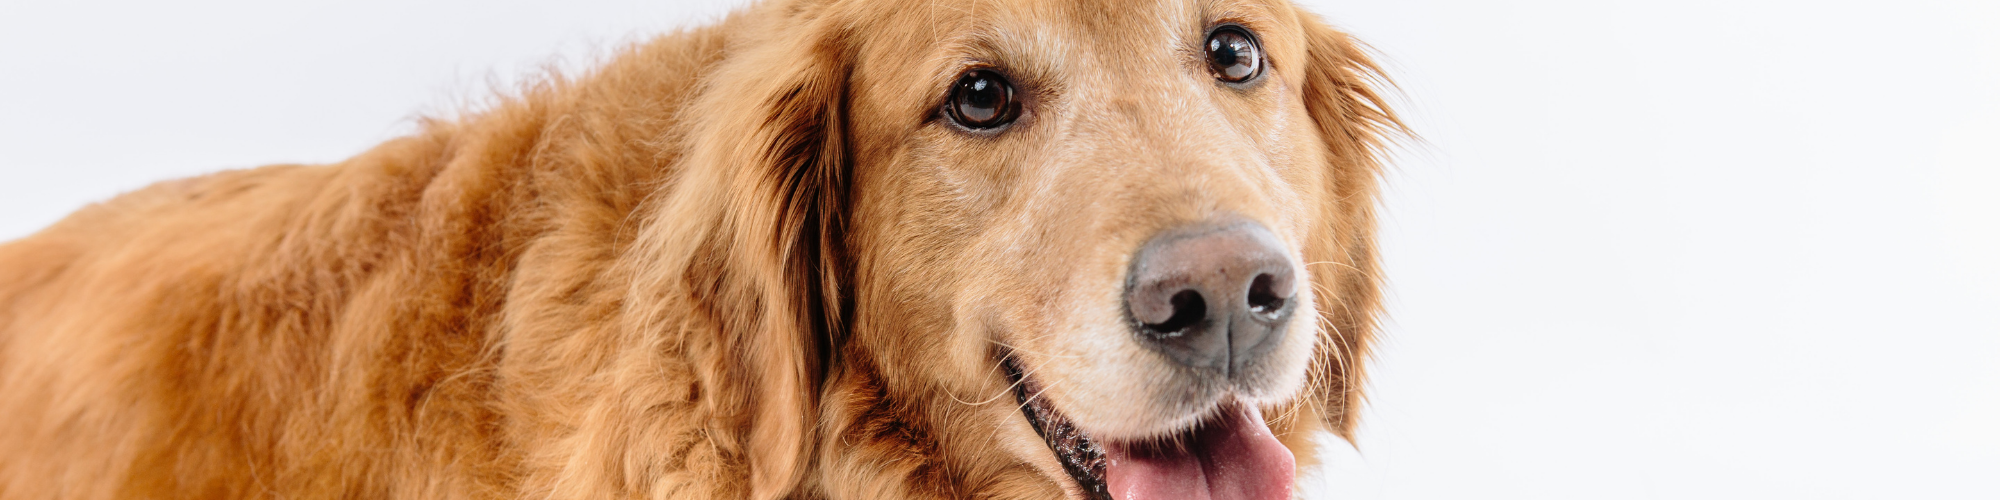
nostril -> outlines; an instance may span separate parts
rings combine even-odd
[[[1199,292],[1190,289],[1178,292],[1169,299],[1173,312],[1171,316],[1161,323],[1143,325],[1146,329],[1155,334],[1162,336],[1177,336],[1194,326],[1204,319],[1207,307],[1203,298]]]
[[[1266,317],[1274,316],[1285,307],[1287,300],[1277,288],[1276,279],[1272,274],[1264,273],[1254,278],[1247,293],[1247,304],[1253,313]]]
[[[1235,371],[1256,365],[1257,360],[1283,342],[1287,322],[1309,299],[1299,294],[1299,286],[1284,243],[1263,225],[1252,222],[1220,220],[1169,229],[1153,236],[1132,256],[1123,295],[1130,333],[1143,346],[1181,366],[1204,370],[1227,379]]]

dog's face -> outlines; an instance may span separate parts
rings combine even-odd
[[[929,37],[864,51],[854,73],[860,81],[854,107],[858,151],[856,228],[855,241],[870,242],[863,277],[880,277],[864,298],[940,309],[921,315],[920,331],[900,331],[879,341],[919,346],[884,350],[918,356],[903,362],[931,366],[949,359],[969,396],[1006,376],[994,354],[1011,361],[1049,402],[1080,428],[1103,440],[1133,440],[1163,436],[1189,427],[1230,397],[1270,406],[1292,396],[1301,385],[1314,334],[1310,314],[1282,314],[1295,307],[1310,310],[1311,293],[1300,293],[1303,244],[1324,175],[1317,131],[1302,105],[1295,69],[1303,62],[1296,20],[1258,3],[1172,2],[1069,3],[985,2],[940,13]],[[1206,226],[1262,228],[1272,262],[1234,262],[1230,255],[1186,256],[1187,262],[1157,263],[1223,273],[1249,266],[1282,277],[1267,293],[1290,300],[1268,326],[1274,345],[1256,359],[1238,360],[1226,369],[1208,359],[1187,363],[1161,347],[1160,335],[1134,315],[1136,259],[1152,240]],[[1242,291],[1216,289],[1202,299],[1199,322],[1223,322]],[[1229,284],[1248,291],[1256,275],[1251,273]]]
[[[1322,307],[1348,299],[1321,295],[1352,288],[1334,267],[1372,267],[1372,258],[1344,252],[1368,225],[1341,201],[1339,183],[1374,183],[1372,177],[1343,179],[1339,155],[1358,152],[1327,137],[1344,126],[1312,100],[1332,98],[1310,69],[1335,56],[1312,53],[1313,36],[1336,35],[1284,2],[1247,0],[1084,1],[973,0],[875,3],[850,13],[839,38],[849,58],[844,108],[852,197],[843,235],[853,259],[852,352],[867,352],[892,392],[916,399],[941,394],[949,398],[924,404],[975,404],[1011,454],[1048,472],[1075,494],[1100,489],[1165,494],[1162,474],[1204,470],[1209,488],[1267,492],[1291,479],[1292,455],[1274,440],[1261,412],[1296,412],[1317,353],[1334,363]],[[1252,470],[1219,471],[1218,460]]]
[[[719,190],[672,198],[663,214],[691,214],[712,208],[722,230],[708,233],[700,217],[663,218],[658,241],[707,240],[717,257],[687,257],[691,266],[718,265],[707,276],[737,276],[694,288],[758,375],[750,441],[753,473],[776,494],[810,468],[834,498],[916,495],[865,478],[903,478],[924,490],[1046,492],[1052,483],[1072,496],[1135,498],[1264,498],[1288,496],[1296,453],[1310,447],[1309,430],[1351,430],[1360,366],[1377,303],[1372,210],[1381,137],[1399,126],[1370,86],[1376,70],[1351,40],[1281,0],[918,0],[882,2],[800,0],[773,5],[709,80],[714,92],[691,112],[689,164],[681,184]],[[815,466],[795,457],[810,442],[819,443]]]

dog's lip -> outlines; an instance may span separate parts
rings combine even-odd
[[[1031,426],[1055,454],[1058,461],[1085,497],[1094,500],[1110,500],[1106,481],[1106,464],[1104,448],[1093,440],[1044,398],[1040,386],[1020,369],[1014,357],[1008,355],[1002,363],[1012,384],[1021,410]]]
[[[1109,500],[1115,495],[1126,498],[1180,498],[1221,500],[1290,498],[1295,462],[1292,453],[1275,438],[1257,407],[1247,401],[1233,400],[1220,402],[1189,428],[1165,437],[1124,442],[1096,440],[1054,407],[1033,378],[1021,370],[1011,355],[1002,362],[1013,385],[1021,410],[1033,429],[1041,436],[1084,497],[1093,500]]]

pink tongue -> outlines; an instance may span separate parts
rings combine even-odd
[[[1290,500],[1295,463],[1293,455],[1273,435],[1257,410],[1243,405],[1226,411],[1220,418],[1203,426],[1186,446],[1131,446],[1106,443],[1106,481],[1112,497],[1117,500],[1184,499],[1199,500]]]

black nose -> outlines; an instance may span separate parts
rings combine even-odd
[[[1233,373],[1252,363],[1280,343],[1285,323],[1294,309],[1295,278],[1283,245],[1270,230],[1254,222],[1201,224],[1168,230],[1151,238],[1135,255],[1127,282],[1126,303],[1142,343],[1183,365]]]

